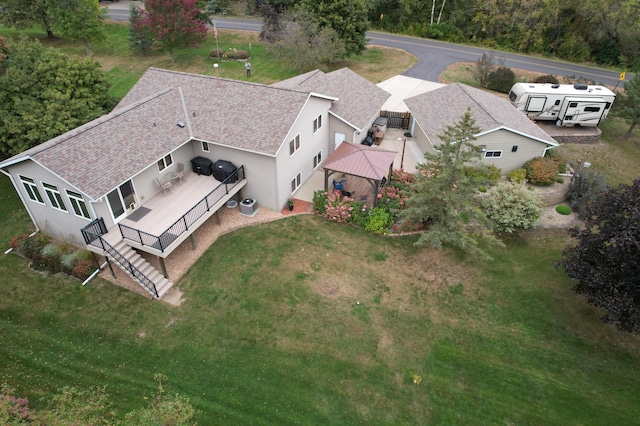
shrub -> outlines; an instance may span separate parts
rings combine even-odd
[[[350,218],[352,209],[351,204],[352,199],[348,197],[342,197],[340,191],[333,191],[327,198],[327,203],[325,207],[324,216],[328,219],[340,223],[347,223]]]
[[[565,157],[557,150],[553,149],[545,151],[545,158],[549,158],[551,159],[556,163],[557,167],[559,173],[566,173],[566,165],[567,161]]]
[[[86,260],[82,260],[77,262],[72,271],[71,275],[83,281],[86,279],[97,269],[94,262]]]
[[[392,214],[403,208],[407,198],[402,189],[392,186],[386,186],[378,195],[378,207],[385,209]]]
[[[480,186],[478,189],[478,191],[482,193],[486,193],[487,191],[487,187],[483,186]]]
[[[516,231],[534,228],[542,212],[542,203],[540,198],[536,192],[528,190],[526,186],[522,184],[516,184],[509,182],[501,182],[495,186],[490,196],[484,200],[484,206],[487,216],[493,223],[495,231],[510,233]]]
[[[369,216],[371,209],[363,202],[355,201],[351,203],[352,210],[351,212],[350,223],[360,227],[365,228],[369,221]]]
[[[557,205],[555,211],[556,209],[556,212],[562,215],[567,215],[571,214],[571,209],[569,206],[563,205]]]
[[[554,160],[547,157],[537,157],[526,162],[524,168],[526,171],[526,178],[531,184],[539,186],[549,186],[553,184],[558,171],[557,164]]]
[[[467,166],[464,167],[463,172],[466,176],[475,180],[479,183],[485,185],[491,186],[497,182],[501,176],[501,170],[494,165],[480,164],[479,165]]]
[[[322,190],[317,190],[314,192],[313,199],[313,204],[314,210],[320,213],[320,214],[324,214],[327,203],[328,194],[326,191]]]
[[[49,243],[49,237],[44,234],[39,233],[32,237],[26,239],[21,242],[19,248],[20,248],[19,253],[25,257],[31,259],[35,261],[41,257],[41,251],[45,245]]]
[[[526,180],[526,171],[523,167],[519,169],[515,169],[507,173],[507,180],[514,183],[524,183]]]
[[[365,226],[365,230],[371,232],[378,234],[388,234],[394,221],[393,215],[383,208],[377,207],[372,209],[370,213],[368,222]]]
[[[593,170],[581,167],[576,169],[574,174],[568,186],[566,197],[571,207],[580,218],[584,218],[588,204],[597,198],[599,193],[606,188],[603,176],[597,172]]]
[[[81,252],[73,252],[71,253],[65,254],[60,257],[60,263],[63,271],[70,274],[78,261],[79,253]]]
[[[487,77],[486,87],[491,90],[503,93],[508,93],[515,82],[516,79],[515,74],[509,67],[500,66],[496,70],[491,72]]]
[[[555,182],[560,184],[564,184],[564,178],[559,176],[555,178]]]
[[[535,78],[532,82],[535,83],[545,83],[558,84],[560,83],[556,76],[552,75],[543,75]]]
[[[30,237],[26,234],[21,234],[23,235],[19,235],[12,238],[9,243],[9,247],[16,251],[16,252],[21,253],[21,247],[20,247],[24,240],[26,240]]]
[[[415,180],[415,175],[403,169],[397,169],[392,171],[392,176],[391,183],[399,183],[407,185],[412,184]]]

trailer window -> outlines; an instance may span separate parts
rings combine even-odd
[[[510,91],[509,96],[510,101],[513,102],[516,100],[516,94],[512,91]]]
[[[584,108],[585,113],[586,112],[598,112],[600,111],[600,107],[588,106]]]
[[[578,105],[578,103],[576,102],[570,102],[569,104],[569,108],[576,108]]]

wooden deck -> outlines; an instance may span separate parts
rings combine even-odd
[[[374,189],[370,181],[364,178],[356,176],[346,175],[346,186],[345,190],[351,193],[353,200],[363,202],[369,206],[373,208],[374,196]]]
[[[173,187],[173,189],[165,194],[161,191],[153,197],[143,202],[141,206],[119,223],[123,225],[145,233],[153,235],[158,237],[178,221],[196,205],[215,190],[209,199],[214,200],[214,204],[210,206],[210,210],[205,212],[201,218],[195,223],[168,248],[162,252],[152,247],[142,246],[127,240],[130,245],[145,251],[165,257],[194,231],[246,185],[246,180],[241,180],[237,182],[228,184],[227,188],[212,176],[188,174],[186,181]],[[116,224],[103,236],[111,245],[122,239],[120,228]],[[149,209],[142,217],[138,210]],[[131,216],[138,220],[130,220]]]

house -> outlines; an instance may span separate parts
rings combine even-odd
[[[285,88],[322,93],[340,100],[334,103],[329,113],[330,117],[329,128],[331,137],[334,142],[330,152],[336,149],[343,141],[358,144],[365,138],[367,130],[372,127],[375,120],[379,115],[382,106],[387,100],[391,94],[366,80],[348,68],[343,68],[326,74],[321,71],[317,70],[274,84],[274,87]]]
[[[558,146],[557,142],[524,115],[514,108],[508,100],[478,89],[459,83],[454,83],[404,100],[411,113],[412,121],[410,132],[422,152],[436,154],[442,141],[438,135],[443,134],[448,126],[455,125],[469,108],[477,126],[481,129],[473,142],[482,152],[482,161],[486,164],[492,164],[499,168],[503,174],[522,167],[526,161],[545,154],[546,150]]]
[[[374,84],[346,69],[327,74],[318,71],[308,74],[317,84],[295,78],[290,87],[279,87],[151,68],[142,77],[112,112],[0,163],[0,170],[9,176],[36,227],[50,235],[88,248],[114,261],[156,297],[162,297],[170,287],[164,261],[180,243],[193,236],[193,232],[232,198],[249,199],[256,205],[279,211],[335,147],[334,140],[351,137],[376,118],[385,97]],[[134,249],[157,255],[163,270],[161,274],[143,260]],[[232,171],[221,177],[214,167],[219,163],[232,166]],[[355,113],[349,112],[358,98],[368,106]],[[370,91],[376,93],[375,102],[368,98]]]

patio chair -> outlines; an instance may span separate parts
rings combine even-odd
[[[178,163],[177,168],[177,174],[176,179],[178,183],[182,183],[186,181],[186,172],[184,163]]]
[[[155,179],[160,187],[162,188],[164,196],[165,194],[166,196],[167,191],[172,191],[173,189],[173,183],[172,185],[171,181],[162,181],[158,178],[156,177]]]

